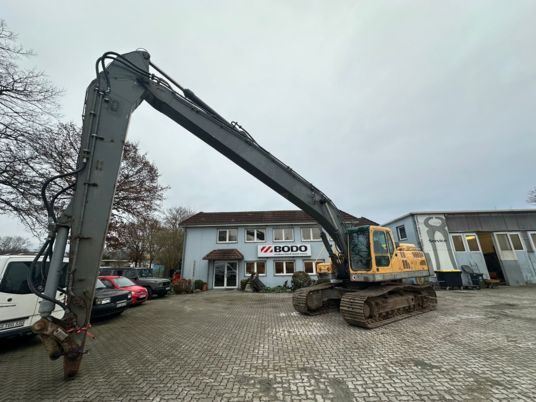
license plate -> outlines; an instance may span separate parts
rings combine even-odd
[[[127,301],[121,301],[117,303],[116,302],[116,307],[123,307],[127,305]]]
[[[24,325],[25,319],[21,319],[23,320],[17,320],[0,323],[0,330],[2,330],[20,327]]]
[[[170,291],[171,288],[169,287],[164,288],[168,291]]]

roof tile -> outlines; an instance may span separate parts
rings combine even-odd
[[[233,212],[200,212],[180,222],[182,226],[206,226],[229,225],[252,224],[266,224],[315,223],[314,219],[301,210],[278,210],[274,211],[255,211]],[[345,222],[357,225],[378,224],[366,218],[362,217],[358,218],[341,210],[342,216]]]

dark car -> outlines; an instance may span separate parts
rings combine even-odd
[[[120,314],[131,305],[132,295],[130,291],[126,291],[107,288],[99,279],[97,279],[96,286],[93,309],[92,308],[91,318],[93,319],[114,316]]]
[[[147,289],[149,297],[156,295],[161,297],[166,295],[171,289],[171,283],[169,279],[160,278],[154,277],[151,269],[147,268],[119,267],[101,267],[99,273],[102,276],[109,276],[111,275],[124,276],[132,280],[137,285],[145,287]]]

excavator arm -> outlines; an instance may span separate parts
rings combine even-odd
[[[41,319],[34,326],[34,332],[39,333],[52,359],[64,356],[64,370],[66,378],[73,376],[78,372],[87,335],[97,276],[101,258],[130,117],[138,105],[144,100],[221,153],[304,211],[319,223],[334,241],[337,251],[333,251],[324,234],[323,239],[337,269],[337,279],[344,279],[348,275],[344,260],[347,254],[345,237],[346,230],[338,209],[325,194],[259,145],[247,131],[235,123],[229,123],[189,90],[183,88],[151,62],[149,54],[142,50],[121,55],[109,51],[96,62],[97,78],[89,85],[85,100],[81,146],[78,162],[74,195],[70,204],[57,219],[49,207],[50,229],[48,240],[36,259],[49,257],[51,261],[45,289],[41,290],[31,286],[43,300],[40,307]],[[54,299],[69,234],[70,232],[69,269],[66,302],[62,302]],[[51,315],[55,303],[63,306],[67,312],[62,320],[56,320]],[[107,59],[113,59],[109,66],[104,65]]]

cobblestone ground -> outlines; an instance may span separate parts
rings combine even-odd
[[[67,382],[62,381],[62,363],[49,361],[37,338],[5,342],[0,345],[0,398],[7,401],[24,400],[326,400],[536,400],[536,287],[526,288],[502,288],[489,290],[439,292],[439,310],[370,331],[348,326],[336,312],[310,318],[294,313],[289,294],[250,294],[212,291],[201,294],[167,297],[127,311],[121,317],[96,324],[93,328],[98,340],[88,342],[89,352],[85,357],[78,378]]]

